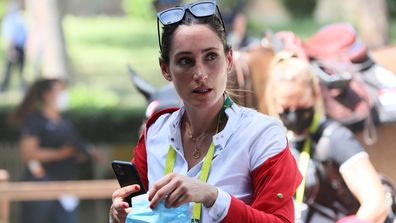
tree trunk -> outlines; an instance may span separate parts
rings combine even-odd
[[[358,29],[363,40],[370,48],[377,48],[385,45],[389,43],[389,22],[388,17],[387,4],[386,0],[361,0],[363,3],[358,6]]]
[[[280,0],[256,0],[252,1],[249,1],[249,3],[246,11],[248,16],[254,21],[261,24],[276,24],[288,22],[290,20],[290,16],[287,10],[284,6]]]
[[[349,1],[341,0],[318,0],[314,14],[315,20],[320,23],[338,22],[342,21],[351,23],[357,28],[361,38],[370,48],[374,48],[382,46],[388,43],[389,39],[389,24],[386,0],[347,0]]]
[[[357,22],[358,18],[357,16],[359,8],[362,4],[364,0],[346,0],[348,1],[342,0],[317,0],[316,7],[314,11],[314,18],[316,22],[323,23],[336,22],[343,21],[352,22]]]
[[[68,78],[67,55],[62,24],[62,16],[58,0],[25,0],[29,31],[28,35],[28,56],[33,65],[36,74],[42,73],[42,76],[49,78]]]

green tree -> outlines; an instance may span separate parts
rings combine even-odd
[[[319,23],[340,22],[350,22],[358,28],[359,34],[363,40],[369,47],[373,48],[382,46],[388,43],[389,39],[389,26],[388,9],[387,4],[389,0],[347,0],[349,1],[341,0],[318,0],[315,12],[315,18]]]
[[[152,18],[152,16],[154,13],[153,4],[153,0],[124,0],[124,9],[127,15],[135,17],[146,18]]]

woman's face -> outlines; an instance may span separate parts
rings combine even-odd
[[[227,79],[227,74],[232,70],[232,53],[231,49],[227,55],[224,52],[223,44],[215,32],[206,25],[200,25],[196,24],[190,26],[180,25],[173,34],[172,47],[170,51],[170,60],[169,64],[161,63],[161,69],[164,76],[168,81],[173,81],[176,90],[186,106],[191,107],[203,108],[212,106],[221,99],[226,87]]]
[[[49,91],[45,93],[44,98],[44,102],[46,106],[54,107],[54,108],[58,110],[58,104],[59,96],[64,92],[65,88],[64,84],[61,82],[57,82],[54,82],[52,87]]]
[[[278,113],[279,114],[289,109],[294,110],[301,108],[306,108],[313,107],[315,103],[315,95],[312,89],[309,85],[304,83],[300,83],[297,81],[278,81],[276,84],[274,95],[275,108]]]

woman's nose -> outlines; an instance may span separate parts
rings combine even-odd
[[[193,75],[194,80],[199,81],[205,81],[208,77],[207,73],[203,66],[201,64],[197,64],[195,69]]]

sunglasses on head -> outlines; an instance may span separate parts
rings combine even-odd
[[[165,26],[174,24],[180,22],[184,17],[187,9],[193,16],[198,18],[210,16],[215,15],[217,11],[224,29],[225,31],[225,26],[218,7],[215,1],[203,1],[194,3],[183,6],[173,7],[157,13],[157,21],[158,39],[161,52],[162,48],[160,34],[159,22]]]

